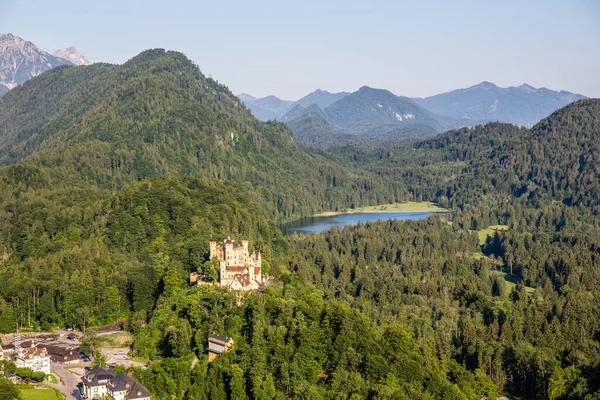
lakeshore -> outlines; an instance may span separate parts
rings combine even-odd
[[[450,211],[435,204],[431,202],[408,202],[406,203],[392,203],[375,206],[370,206],[338,211],[329,211],[316,214],[313,217],[329,217],[349,214],[364,213],[393,213],[397,212],[434,213],[444,213]]]

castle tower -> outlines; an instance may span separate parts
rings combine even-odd
[[[213,257],[218,257],[217,250],[217,242],[215,241],[211,241],[209,242],[210,252],[210,259],[215,258]]]
[[[244,256],[247,260],[249,253],[249,249],[248,251],[249,245],[249,241],[247,240],[242,240],[242,244],[244,251]]]

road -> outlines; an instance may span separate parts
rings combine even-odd
[[[52,364],[52,372],[55,374],[60,376],[64,382],[64,384],[59,380],[58,384],[48,383],[49,386],[57,388],[63,395],[66,400],[82,400],[77,386],[80,382],[80,377],[71,372],[64,367],[67,365],[56,364]],[[85,365],[81,364],[82,369]]]

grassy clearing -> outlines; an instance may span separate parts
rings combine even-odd
[[[133,362],[142,363],[140,364],[145,364],[149,363],[150,360],[146,358],[138,357],[133,357],[132,360]]]
[[[56,393],[53,389],[37,389],[27,388],[25,389],[20,389],[21,394],[23,400],[60,400]]]
[[[123,348],[130,347],[133,342],[133,337],[130,333],[126,332],[120,332],[104,335],[100,335],[97,337],[99,342],[99,347],[104,348]]]
[[[480,246],[484,244],[488,236],[493,236],[493,234],[497,231],[504,231],[508,230],[508,226],[506,225],[492,225],[485,229],[479,230],[477,232],[479,239]]]
[[[47,375],[47,380],[52,383],[58,383],[58,379],[54,375],[50,374],[51,375]]]
[[[438,206],[436,204],[429,202],[409,202],[405,203],[392,203],[375,206],[362,207],[354,209],[348,209],[345,211],[331,211],[318,214],[315,216],[332,216],[336,215],[357,213],[364,212],[430,212],[434,213],[439,212],[447,212],[448,210]]]
[[[521,280],[520,276],[516,275],[512,275],[509,273],[497,271],[492,271],[493,274],[502,276],[505,280],[506,286],[509,292],[513,290],[520,281]],[[535,288],[527,286],[526,285],[525,289],[528,294],[531,295],[535,292]]]

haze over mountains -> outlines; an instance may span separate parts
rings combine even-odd
[[[300,141],[308,145],[319,143],[318,147],[363,143],[359,138],[366,138],[390,140],[416,137],[421,138],[434,135],[443,131],[463,126],[470,126],[495,121],[511,123],[522,126],[532,126],[558,109],[586,96],[565,91],[555,91],[544,88],[537,89],[525,84],[518,87],[501,88],[487,81],[474,86],[425,98],[409,98],[395,95],[386,90],[364,87],[353,93],[342,92],[338,93],[317,90],[294,103],[271,96],[263,99],[257,99],[248,95],[240,95],[240,99],[246,104],[257,118],[264,120],[277,119],[286,123],[292,128]],[[300,121],[293,120],[300,117],[305,117]],[[334,137],[336,133],[345,136]],[[268,112],[264,107],[269,104]]]
[[[44,72],[61,65],[88,65],[89,61],[78,52],[76,48],[70,47],[64,50],[59,50],[53,54],[51,54],[39,48],[34,44],[10,33],[6,34],[0,34],[0,96],[4,95],[9,90]]]
[[[523,126],[532,126],[558,109],[577,100],[585,99],[585,96],[565,91],[555,91],[544,88],[535,88],[527,84],[516,87],[501,88],[490,82],[483,82],[465,89],[460,89],[429,97],[412,99],[418,104],[435,113],[453,118],[458,118],[481,122],[497,121],[511,123]]]

